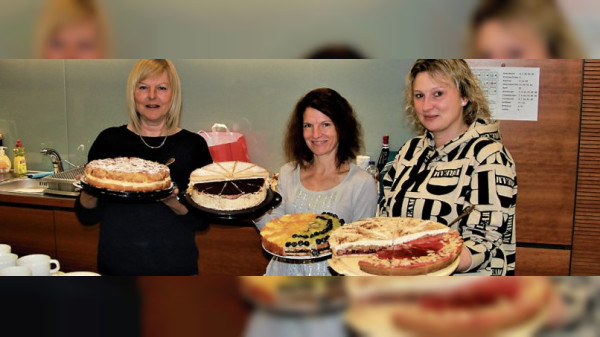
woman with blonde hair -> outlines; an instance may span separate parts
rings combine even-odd
[[[195,231],[202,223],[178,197],[179,188],[185,189],[189,183],[190,173],[195,169],[211,163],[212,159],[205,141],[202,137],[179,126],[181,111],[181,85],[176,69],[169,60],[146,59],[138,61],[130,72],[127,87],[127,100],[129,112],[129,124],[106,129],[99,134],[89,151],[88,160],[122,157],[136,157],[165,164],[171,157],[176,161],[169,166],[172,181],[178,186],[170,197],[155,203],[125,203],[99,199],[83,191],[76,203],[75,210],[81,223],[88,225],[100,222],[100,239],[98,247],[98,269],[101,274],[116,275],[193,275],[198,273],[197,266],[198,252],[195,242]]]
[[[44,9],[38,21],[35,33],[35,54],[38,58],[61,59],[91,59],[106,58],[110,56],[110,42],[108,24],[104,12],[96,0],[50,0]]]
[[[470,34],[467,47],[467,55],[471,58],[512,59],[583,58],[583,52],[572,30],[555,0],[481,0],[474,12],[470,24]]]
[[[510,275],[514,273],[515,263],[515,213],[517,186],[515,163],[507,149],[502,145],[498,122],[491,119],[489,107],[477,80],[464,60],[430,60],[420,59],[415,62],[406,79],[405,96],[408,115],[416,129],[421,135],[410,140],[401,147],[392,167],[384,178],[384,196],[379,205],[379,215],[413,217],[448,224],[458,217],[470,206],[475,206],[475,210],[451,227],[461,233],[464,243],[457,272],[483,275]]]

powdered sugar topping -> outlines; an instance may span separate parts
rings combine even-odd
[[[165,165],[155,162],[134,157],[119,157],[117,158],[113,158],[94,160],[88,163],[87,166],[91,168],[98,168],[113,172],[138,173],[144,173],[155,174],[163,172],[169,173],[169,168]]]

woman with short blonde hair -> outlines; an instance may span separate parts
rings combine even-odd
[[[191,171],[213,162],[206,141],[200,135],[179,127],[181,108],[181,96],[180,81],[175,68],[169,60],[156,59],[144,59],[137,62],[130,72],[127,88],[128,124],[105,129],[97,136],[88,153],[88,160],[122,157],[135,157],[160,163],[176,160],[169,165],[170,176],[175,185],[171,195],[155,202],[129,202],[106,200],[82,191],[75,205],[75,211],[81,223],[85,225],[100,223],[100,237],[98,247],[98,272],[107,275],[196,275],[198,271],[198,252],[195,240],[195,230],[203,228],[205,224],[179,194],[187,188]]]
[[[166,128],[168,132],[172,132],[179,126],[182,106],[181,83],[177,72],[171,61],[166,59],[142,59],[136,63],[130,72],[127,83],[126,96],[130,123],[135,131],[139,132],[141,128],[140,113],[136,110],[135,93],[137,85],[143,80],[151,76],[159,75],[166,71],[171,87],[172,95],[170,107],[167,112],[165,123]]]
[[[104,11],[96,0],[83,1],[79,0],[49,0],[37,22],[34,39],[34,53],[39,58],[64,59],[96,59],[109,57],[111,53],[111,41],[108,22]]]

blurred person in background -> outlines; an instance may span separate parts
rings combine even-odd
[[[311,91],[299,100],[288,122],[284,143],[285,154],[289,162],[281,167],[278,185],[278,190],[282,197],[282,203],[273,212],[262,217],[257,223],[259,230],[271,219],[278,218],[286,214],[331,212],[347,223],[374,216],[376,211],[377,192],[376,183],[373,177],[353,163],[362,146],[362,128],[349,102],[336,91],[329,88],[320,88]],[[267,268],[265,276],[281,275],[286,276],[331,276],[326,259],[308,260],[293,260],[273,257]]]
[[[364,55],[355,48],[354,48],[349,45],[341,44],[329,44],[320,47],[312,51],[304,58],[309,59],[365,59]]]
[[[122,157],[136,157],[165,164],[171,158],[176,160],[169,166],[171,178],[177,186],[171,195],[159,202],[141,203],[130,203],[101,199],[82,191],[75,204],[75,212],[80,222],[86,226],[100,222],[100,235],[98,247],[98,271],[105,275],[196,275],[198,271],[198,251],[195,241],[195,230],[202,229],[204,224],[177,195],[179,188],[186,188],[189,183],[189,176],[194,169],[213,163],[204,137],[179,127],[181,112],[181,83],[174,65],[167,59],[145,59],[137,62],[130,72],[127,84],[127,99],[129,114],[129,124],[107,128],[100,133],[90,148],[88,160]]]
[[[89,59],[108,58],[110,53],[108,25],[103,11],[96,0],[50,0],[40,16],[36,29],[35,44],[35,53],[38,58],[57,59]]]
[[[252,276],[239,278],[242,297],[250,306],[252,310],[249,315],[243,337],[277,337],[281,336],[290,337],[348,337],[348,332],[344,324],[344,314],[348,300],[346,292],[345,278],[337,277],[273,277]]]
[[[583,53],[575,37],[560,8],[554,0],[482,0],[474,12],[470,24],[470,35],[467,47],[467,54],[469,58],[503,59],[512,59],[583,58]]]
[[[415,62],[407,76],[405,87],[405,99],[408,116],[419,136],[408,141],[400,149],[391,168],[383,179],[384,195],[379,205],[379,215],[394,217],[412,217],[448,224],[457,218],[469,207],[474,205],[476,209],[451,227],[459,231],[464,241],[457,272],[461,273],[468,272],[479,275],[514,275],[516,249],[515,228],[515,214],[517,187],[515,163],[507,149],[502,145],[498,121],[492,120],[487,101],[477,79],[464,60],[420,59]]]
[[[551,308],[549,319],[544,330],[537,336],[542,337],[585,336],[597,336],[600,323],[600,277],[596,276],[555,276],[553,278],[556,294],[555,302]]]

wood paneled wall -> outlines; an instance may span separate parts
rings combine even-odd
[[[470,65],[477,66],[540,67],[540,79],[538,117],[537,121],[501,121],[502,140],[516,161],[518,189],[516,220],[517,243],[520,248],[517,258],[516,273],[520,275],[567,275],[569,258],[572,242],[578,152],[582,81],[582,60],[469,60]],[[544,255],[548,257],[558,255],[559,259],[547,258],[541,263],[536,263]]]
[[[578,167],[573,246],[573,251],[571,263],[571,275],[600,275],[600,60],[586,60],[584,63],[580,145]]]

